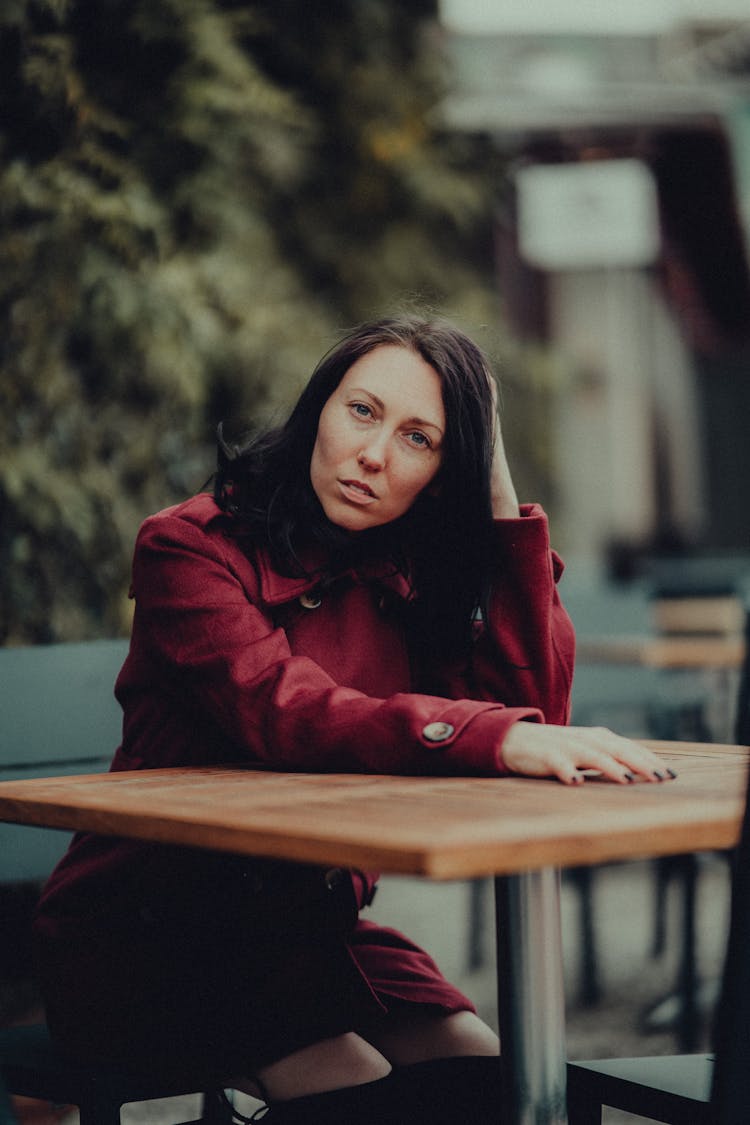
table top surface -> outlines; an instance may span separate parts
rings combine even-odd
[[[555,781],[523,778],[428,778],[369,775],[280,773],[230,767],[184,768],[30,779],[0,783],[0,820],[64,829],[76,829],[239,853],[448,879],[514,873],[549,866],[589,865],[613,860],[733,847],[738,839],[744,806],[748,748],[710,744],[648,742],[680,776],[674,782],[619,785],[591,778],[583,786],[567,787]]]

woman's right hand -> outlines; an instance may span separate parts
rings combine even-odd
[[[645,781],[663,781],[676,777],[675,773],[658,756],[641,744],[620,736],[605,728],[557,726],[518,720],[510,729],[503,740],[502,755],[505,767],[513,773],[534,777],[555,777],[565,784],[579,784],[585,780],[585,771],[592,770],[614,782],[626,784],[639,779]]]
[[[491,496],[493,519],[519,519],[519,508],[518,499],[506,455],[498,410],[498,395],[497,386],[493,378],[488,374],[493,406],[493,427],[492,438],[493,450],[491,468]]]

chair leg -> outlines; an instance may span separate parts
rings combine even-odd
[[[681,1002],[677,1034],[680,1053],[688,1054],[696,1051],[698,1035],[698,1019],[696,951],[696,887],[698,872],[698,856],[688,854],[684,859],[682,874],[683,880],[683,902],[682,945],[680,975],[680,988]]]
[[[580,1091],[576,1089],[574,1085],[569,1082],[568,1086],[567,1109],[567,1117],[568,1125],[601,1125],[602,1117],[602,1105],[595,1100],[585,1089]]]
[[[695,1053],[698,1045],[701,1013],[699,1009],[698,992],[696,914],[696,892],[699,864],[699,857],[695,853],[666,858],[657,861],[656,919],[654,951],[663,950],[665,943],[664,921],[666,909],[666,893],[670,879],[674,876],[680,880],[682,922],[680,927],[681,943],[678,975],[671,993],[665,999],[674,998],[678,1006],[676,1019],[673,1025],[680,1053],[685,1054]],[[663,1000],[656,1005],[652,1005],[643,1016],[646,1027],[654,1026],[653,1018]]]
[[[599,978],[593,893],[594,877],[594,869],[589,866],[570,869],[569,876],[577,887],[579,902],[580,955],[579,962],[579,1001],[583,1007],[591,1007],[598,1003],[601,997],[601,988]]]
[[[469,914],[467,967],[469,971],[474,971],[482,967],[485,958],[483,938],[486,921],[486,902],[488,887],[488,879],[474,879],[469,884]]]
[[[667,940],[666,933],[666,916],[667,894],[672,872],[673,856],[657,858],[653,863],[655,874],[654,897],[654,926],[652,950],[652,956],[658,958],[665,952]]]
[[[220,1090],[211,1090],[204,1093],[202,1097],[202,1105],[200,1122],[204,1125],[232,1125],[233,1115],[231,1105]]]
[[[119,1102],[114,1102],[110,1099],[93,1095],[79,1105],[79,1119],[80,1125],[121,1125],[121,1118],[120,1114],[121,1106]]]

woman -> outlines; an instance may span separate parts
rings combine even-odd
[[[325,356],[285,425],[234,450],[221,440],[214,495],[200,495],[145,522],[136,545],[132,591],[136,605],[130,651],[115,688],[124,712],[123,740],[113,770],[235,762],[301,771],[551,776],[575,785],[589,768],[618,783],[663,780],[668,773],[651,752],[608,731],[566,728],[573,661],[573,631],[555,590],[562,565],[549,548],[546,519],[538,505],[519,507],[504,452],[491,373],[481,350],[450,325],[406,317],[364,325]],[[46,887],[36,922],[37,947],[50,1028],[67,1051],[165,1071],[195,1069],[259,1094],[270,1104],[267,1122],[488,1121],[497,1102],[498,1042],[466,997],[445,980],[431,958],[401,935],[358,917],[375,892],[375,873],[330,871],[79,834]]]

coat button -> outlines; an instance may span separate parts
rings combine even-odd
[[[311,610],[319,608],[322,603],[322,599],[319,594],[313,592],[309,593],[306,593],[300,596],[299,603],[304,609]]]
[[[442,721],[437,721],[427,724],[422,731],[422,735],[427,741],[439,743],[448,740],[455,733],[455,728],[449,723]]]
[[[329,892],[333,892],[342,884],[344,877],[344,871],[340,868],[335,868],[327,871],[324,876],[324,882],[326,887]]]

